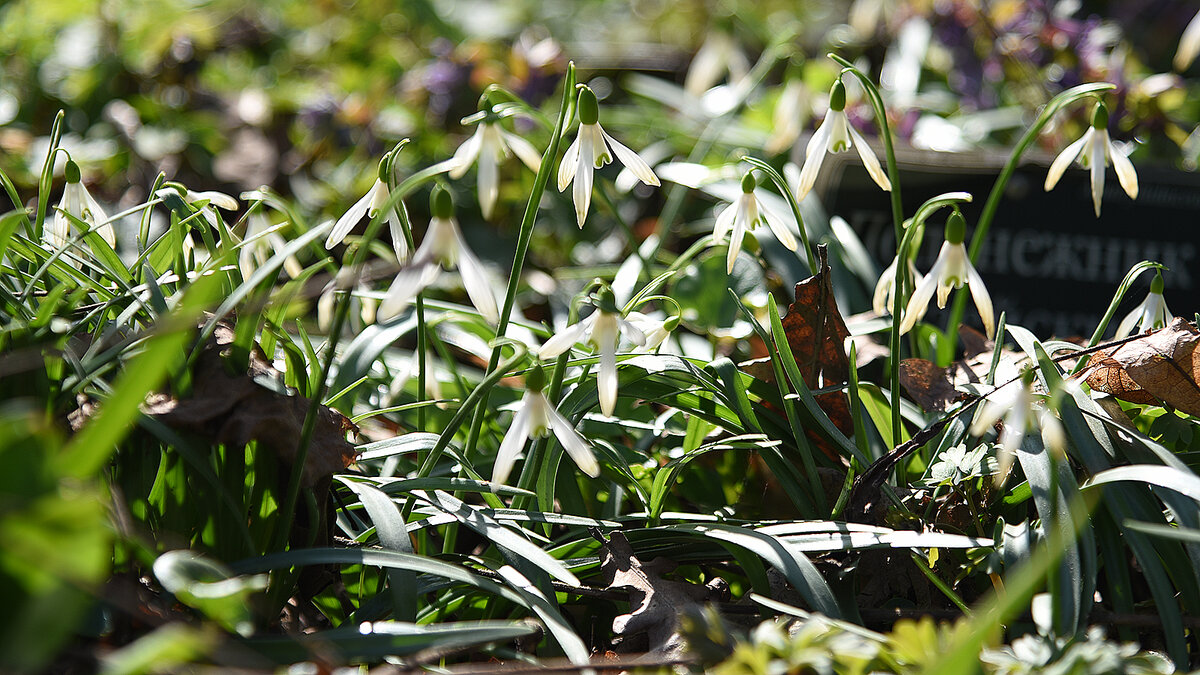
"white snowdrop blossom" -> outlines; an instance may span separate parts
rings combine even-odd
[[[728,75],[729,83],[734,84],[744,79],[750,70],[749,61],[739,48],[731,35],[723,31],[714,31],[709,33],[693,59],[685,77],[684,90],[693,96],[699,97],[719,82],[723,75]]]
[[[717,217],[713,233],[713,242],[718,243],[730,236],[727,258],[727,272],[731,273],[738,253],[741,249],[745,234],[756,227],[761,222],[765,222],[778,239],[784,246],[793,251],[797,250],[797,241],[781,217],[766,210],[754,194],[756,184],[752,172],[747,172],[742,179],[742,194],[725,208]]]
[[[767,153],[773,155],[788,149],[799,139],[801,132],[811,118],[810,92],[799,75],[788,79],[776,103],[772,120],[772,132],[764,148]]]
[[[989,294],[981,278],[971,263],[963,242],[965,234],[965,222],[960,212],[956,210],[947,220],[944,243],[934,264],[927,275],[916,286],[905,310],[900,328],[901,334],[908,332],[925,315],[930,300],[936,289],[938,308],[945,308],[951,288],[961,288],[964,283],[968,285],[989,339],[994,337],[995,327],[993,304]]]
[[[379,319],[387,320],[400,314],[422,290],[437,280],[443,270],[457,268],[462,278],[463,285],[474,306],[489,323],[496,324],[499,320],[499,312],[493,292],[482,264],[468,247],[453,214],[454,208],[450,193],[439,186],[435,188],[431,197],[431,211],[433,216],[422,243],[415,253],[412,262],[398,273],[385,296],[379,311]]]
[[[647,336],[637,325],[622,316],[615,304],[615,298],[610,288],[602,287],[595,299],[596,311],[581,321],[566,328],[549,339],[538,352],[541,357],[552,358],[565,352],[579,341],[589,343],[599,354],[599,365],[597,375],[598,398],[602,412],[608,416],[613,416],[618,390],[616,352],[620,335],[624,335],[637,346],[644,347],[647,342]]]
[[[581,471],[593,478],[600,476],[600,467],[588,442],[582,438],[571,423],[557,411],[544,394],[545,376],[541,366],[537,365],[530,371],[525,380],[526,388],[510,426],[501,443],[493,465],[492,483],[505,484],[518,456],[528,439],[548,437],[552,432],[564,449]]]
[[[379,174],[372,186],[362,198],[352,206],[336,221],[325,242],[325,249],[331,249],[342,242],[364,216],[372,220],[389,201],[391,196],[386,179],[387,168],[390,163],[390,155],[384,157],[379,166]],[[409,249],[397,211],[404,208],[403,202],[398,202],[387,214],[390,235],[398,260],[402,263],[408,259]]]
[[[246,233],[238,254],[238,265],[243,279],[249,279],[256,269],[264,264],[273,255],[284,249],[287,243],[278,230],[285,224],[273,225],[261,211],[255,211],[247,220]],[[284,261],[283,268],[290,278],[296,278],[302,274],[303,267],[294,255],[288,255]]]
[[[681,319],[675,314],[662,319],[657,319],[636,311],[631,311],[626,317],[627,321],[642,331],[645,337],[645,344],[639,347],[639,351],[651,352],[659,347],[679,325]]]
[[[1164,284],[1160,271],[1152,281],[1150,290],[1145,299],[1127,315],[1123,319],[1118,326],[1114,339],[1121,339],[1134,333],[1134,328],[1139,333],[1164,327],[1174,318],[1172,314],[1167,307],[1163,296]]]
[[[1103,102],[1096,102],[1091,125],[1083,136],[1065,148],[1052,163],[1048,171],[1044,187],[1046,191],[1051,190],[1058,182],[1071,162],[1077,158],[1082,166],[1090,169],[1091,187],[1095,215],[1099,218],[1104,187],[1107,162],[1111,161],[1121,186],[1132,200],[1138,197],[1138,180],[1133,166],[1126,156],[1112,143],[1107,130],[1109,115]]]
[[[797,200],[803,199],[813,187],[826,154],[830,152],[839,153],[855,148],[871,178],[885,191],[891,191],[890,180],[882,168],[876,156],[859,132],[850,124],[845,112],[845,87],[840,79],[834,83],[830,93],[829,108],[821,125],[813,135],[806,148],[806,158],[800,173],[799,184],[797,190]]]
[[[451,179],[460,179],[472,164],[478,164],[477,188],[480,206],[484,219],[491,219],[499,193],[499,164],[515,153],[529,169],[535,172],[539,170],[541,158],[534,146],[521,137],[503,130],[499,122],[500,117],[488,109],[477,126],[474,134],[459,147],[452,159],[448,174]]]
[[[985,400],[970,429],[971,435],[980,436],[1003,418],[1002,430],[998,439],[999,450],[996,483],[1001,484],[1006,480],[1015,458],[1015,453],[1028,431],[1040,429],[1044,445],[1061,457],[1065,448],[1065,434],[1057,417],[1046,408],[1035,405],[1037,400],[1032,391],[1033,371],[1026,371],[1019,380],[999,388]]]
[[[419,374],[421,367],[421,352],[415,349],[411,356],[402,361],[397,368],[388,389],[389,400],[393,403],[399,400],[399,396],[408,382]],[[432,356],[427,349],[424,355],[425,372],[424,389],[424,395],[432,400],[440,400],[442,396],[441,384],[438,378],[438,369],[433,366]]]
[[[898,258],[894,258],[890,265],[883,271],[875,287],[872,302],[873,310],[880,316],[891,312],[895,302],[895,280]],[[925,277],[919,273],[911,258],[907,260],[908,271],[912,276],[914,286],[918,286],[923,282]]]
[[[637,154],[605,132],[598,121],[598,103],[595,95],[590,88],[580,85],[577,109],[580,123],[576,139],[568,148],[560,163],[558,175],[558,188],[561,193],[569,185],[574,183],[573,194],[578,226],[582,228],[590,206],[593,183],[593,171],[613,161],[609,149],[639,180],[648,185],[657,186],[661,183],[648,164]]]
[[[68,215],[83,222],[92,228],[101,225],[95,231],[113,248],[116,244],[114,229],[111,223],[106,223],[108,217],[102,208],[86,189],[81,180],[81,173],[78,166],[74,161],[68,160],[65,169],[66,182],[60,202],[52,220],[43,233],[43,237],[47,244],[55,248],[65,247],[70,239],[73,224]]]

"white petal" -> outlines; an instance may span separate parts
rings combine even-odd
[[[1189,22],[1180,39],[1173,62],[1174,68],[1181,73],[1186,70],[1200,53],[1200,12]]]
[[[746,230],[745,223],[739,221],[735,221],[727,251],[727,274],[732,273],[736,258],[742,246]]]
[[[615,349],[616,344],[600,345],[599,352],[599,363],[597,377],[598,398],[602,412],[607,416],[612,416],[615,409],[618,387],[618,379]]]
[[[389,230],[398,262],[402,264],[407,261],[409,253],[409,247],[403,229],[401,221],[393,208],[388,215]],[[403,208],[402,201],[399,205]]]
[[[1138,195],[1138,181],[1136,173],[1132,164],[1124,154],[1109,141],[1107,144],[1108,153],[1115,171],[1118,177],[1120,185],[1131,199],[1136,199]]]
[[[375,189],[369,191],[344,214],[337,220],[325,243],[325,248],[330,249],[343,241],[346,236],[362,218],[366,213],[375,195]]]
[[[890,313],[892,304],[888,302],[889,297],[895,297],[892,292],[895,282],[895,276],[897,269],[898,258],[894,258],[891,264],[882,273],[875,287],[872,299],[872,307],[876,314],[881,316]]]
[[[984,283],[975,268],[968,263],[967,271],[968,279],[968,286],[982,320],[988,339],[995,339],[995,323],[993,303]]]
[[[497,324],[499,320],[499,313],[494,295],[483,266],[467,246],[460,233],[456,232],[459,244],[459,252],[458,267],[465,288],[473,304],[483,317],[491,324]]]
[[[826,154],[829,132],[828,124],[824,124],[812,135],[806,150],[806,160],[801,170],[796,192],[797,201],[802,200],[813,187]]]
[[[622,319],[618,318],[617,321],[620,332],[633,343],[638,346],[645,346],[647,339],[645,332],[633,322],[626,319]]]
[[[482,153],[478,161],[478,171],[477,182],[478,196],[483,217],[490,220],[499,195],[499,176],[496,158],[490,150]]]
[[[905,309],[900,329],[900,334],[905,334],[915,326],[916,322],[922,318],[926,312],[930,301],[938,284],[937,279],[945,262],[940,256],[934,266],[926,276],[916,287]]]
[[[1140,317],[1142,307],[1141,304],[1124,317],[1118,326],[1113,339],[1120,339],[1130,335],[1137,324]]]
[[[1067,146],[1055,159],[1049,168],[1044,186],[1045,191],[1051,190],[1058,182],[1068,166],[1077,158],[1094,131],[1090,126],[1087,132],[1079,139]]]
[[[848,131],[863,163],[869,174],[879,187],[885,191],[891,191],[890,181],[873,151],[858,131],[848,124]]]
[[[1101,203],[1104,191],[1106,168],[1105,155],[1107,139],[1107,132],[1102,130],[1093,134],[1090,148],[1087,152],[1090,162],[1091,186],[1095,215],[1099,218],[1101,211]]]
[[[713,232],[713,243],[718,244],[723,241],[733,225],[738,210],[737,203],[735,202],[726,206],[717,217]]]
[[[402,313],[412,301],[422,290],[435,281],[442,269],[435,261],[428,260],[420,263],[416,263],[401,270],[394,279],[378,311],[378,317],[382,320],[388,320]]]
[[[588,326],[586,320],[567,327],[547,340],[538,351],[539,356],[546,358],[557,357],[581,341]]]
[[[558,188],[560,192],[564,191],[567,186],[571,183],[575,175],[577,169],[581,143],[582,133],[578,133],[574,142],[567,149],[560,163],[558,175]]]
[[[553,406],[547,408],[550,424],[555,436],[571,458],[584,473],[593,478],[599,475],[600,469],[591,447],[578,433],[568,420],[559,413]]]
[[[640,180],[647,185],[659,186],[660,182],[648,164],[636,153],[615,139],[600,128],[600,132],[607,141],[617,157]]]
[[[779,241],[783,245],[791,251],[796,251],[798,247],[798,242],[793,234],[787,224],[790,218],[786,218],[774,212],[769,210],[764,205],[760,204],[761,212],[761,218],[766,221],[768,227]]]
[[[452,166],[447,175],[453,179],[461,178],[469,167],[477,160],[482,144],[485,123],[480,123],[477,127],[475,133],[457,149],[452,159]]]
[[[518,455],[523,448],[530,435],[530,411],[532,407],[529,400],[533,396],[542,394],[532,394],[527,392],[523,398],[520,409],[515,413],[509,428],[499,448],[493,466],[492,482],[502,484],[507,481]]]
[[[575,173],[573,195],[578,227],[582,229],[588,212],[590,208],[590,202],[592,194],[593,176],[593,166],[587,162],[586,151],[590,149],[590,144],[585,142],[585,146],[581,150],[577,162],[578,166]]]
[[[501,136],[508,146],[529,169],[535,172],[539,171],[541,162],[541,156],[534,146],[523,138],[517,135],[501,131]]]
[[[194,192],[189,189],[185,198],[190,202],[206,200],[213,206],[225,210],[238,210],[238,205],[237,200],[233,197],[224,193],[213,191],[208,191]]]

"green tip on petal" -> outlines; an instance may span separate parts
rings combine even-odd
[[[1151,293],[1162,295],[1164,288],[1164,282],[1160,271],[1151,282],[1150,289]]]
[[[430,200],[430,206],[432,215],[436,218],[447,219],[452,218],[454,214],[454,206],[452,197],[449,191],[437,184],[433,189]]]
[[[834,82],[830,92],[829,108],[835,111],[843,111],[845,107],[846,97],[845,86],[840,78]]]
[[[578,102],[577,107],[580,124],[587,125],[598,124],[598,102],[595,94],[588,86],[582,85],[579,90]]]
[[[966,224],[961,212],[956,209],[948,218],[945,227],[945,240],[952,244],[961,244],[965,237]]]
[[[546,382],[546,375],[540,363],[536,363],[525,376],[525,384],[527,389],[531,392],[536,393],[540,392],[544,389]]]
[[[68,183],[77,183],[81,182],[81,173],[77,164],[71,160],[67,160],[65,168],[65,178]]]
[[[595,295],[595,306],[601,311],[612,313],[620,312],[616,305],[615,294],[609,286],[605,285],[600,287]]]
[[[1097,101],[1096,105],[1093,112],[1092,121],[1092,127],[1098,130],[1105,130],[1108,128],[1109,114],[1105,105],[1102,101]]]
[[[741,185],[743,193],[748,194],[752,193],[755,189],[757,184],[752,172],[747,172],[743,177],[741,181]]]

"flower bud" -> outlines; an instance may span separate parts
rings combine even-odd
[[[1092,128],[1099,130],[1106,130],[1108,126],[1109,116],[1107,109],[1102,101],[1097,101],[1096,105],[1093,112],[1092,121]]]
[[[965,237],[965,231],[966,227],[964,218],[959,210],[955,209],[948,218],[945,227],[945,240],[951,244],[961,244]]]
[[[71,160],[67,160],[65,168],[65,173],[66,183],[81,183],[81,173],[77,164]]]
[[[528,391],[534,393],[539,393],[544,389],[546,382],[546,375],[540,363],[536,363],[525,376],[525,384]]]
[[[843,111],[845,107],[846,97],[845,86],[840,78],[831,86],[829,105],[830,109],[836,111]]]
[[[1151,282],[1150,288],[1150,292],[1155,294],[1162,295],[1164,290],[1164,282],[1160,272],[1159,271]]]
[[[743,193],[750,194],[754,192],[757,184],[752,172],[747,172],[743,177],[741,181],[741,185]]]
[[[436,218],[445,219],[451,219],[454,215],[454,209],[453,200],[450,192],[438,184],[433,189],[430,199],[430,207],[432,216]]]
[[[600,288],[595,295],[594,305],[601,311],[612,313],[620,313],[616,305],[615,294],[609,286],[605,285]]]

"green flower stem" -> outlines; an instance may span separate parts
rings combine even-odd
[[[1072,88],[1058,94],[1045,106],[1014,148],[1008,160],[993,186],[979,218],[967,252],[972,264],[976,262],[1005,190],[1023,155],[1034,142],[1044,127],[1059,110],[1081,99],[1115,88],[1111,83],[1089,83]],[[937,362],[940,366],[946,366],[953,360],[957,345],[958,329],[965,312],[967,294],[959,293],[954,299],[944,341],[938,343]]]
[[[39,181],[39,189],[36,215],[31,239],[36,242],[42,239],[44,228],[53,181],[54,167],[58,152],[62,150],[59,146],[62,133],[62,126],[65,115],[64,110],[59,110],[54,119],[49,137],[48,154]],[[20,202],[14,202],[14,206],[20,207]]]
[[[899,176],[892,137],[883,100],[878,89],[870,78],[847,60],[831,52],[828,57],[843,66],[845,72],[853,74],[861,83],[872,105],[884,148],[889,181],[895,241],[902,242],[905,236]],[[896,285],[894,294],[896,302],[889,344],[890,349],[892,438],[894,443],[899,443],[901,428],[899,381],[900,341],[898,322],[900,303],[907,290],[903,285]],[[898,272],[906,269],[902,257],[897,266],[897,284],[902,284],[907,275]],[[898,256],[903,245],[898,248]]]
[[[604,205],[612,214],[614,218],[625,233],[632,251],[632,255],[636,256],[641,264],[642,270],[639,274],[639,282],[643,277],[650,278],[651,272],[651,259],[642,255],[640,243],[637,239],[632,226],[619,212],[616,202],[611,193],[611,186],[603,181],[597,181],[595,186],[599,187],[598,201]]]
[[[427,340],[424,299],[424,289],[416,294],[414,304],[417,321],[417,357],[418,361],[417,378],[417,401],[424,400],[426,389],[426,362]],[[415,251],[416,247],[411,222],[406,209],[401,201],[394,207],[398,217],[407,247],[410,252]],[[394,174],[394,160],[405,143],[400,143],[392,152],[388,160],[387,175],[391,184]],[[417,410],[417,428],[421,431],[426,430],[426,406],[420,406]],[[398,186],[389,186],[390,190],[394,189],[398,191]],[[398,261],[402,266],[406,261]]]
[[[806,228],[798,203],[783,177],[770,164],[760,159],[748,156],[741,159],[757,168],[768,176],[776,186],[780,193],[788,204],[796,221],[804,250],[811,273],[814,277],[818,271],[818,266],[808,239]]]
[[[523,217],[509,280],[497,327],[497,337],[503,337],[506,332],[519,285],[528,248],[540,203],[559,152],[562,136],[568,122],[567,114],[576,94],[575,83],[576,79],[574,63],[570,63],[568,67],[564,85],[560,112],[555,125],[550,144],[542,158]],[[474,452],[488,407],[487,402],[488,398],[485,393],[477,402],[464,451],[467,456]],[[500,345],[493,349],[489,362],[487,372],[490,376],[499,364]]]

